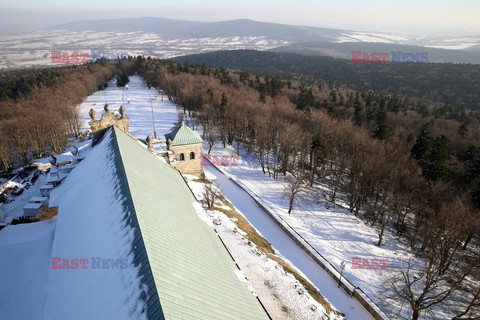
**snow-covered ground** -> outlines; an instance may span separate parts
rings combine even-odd
[[[316,186],[314,191],[304,192],[290,215],[288,213],[288,199],[285,195],[285,183],[282,176],[276,180],[263,173],[260,164],[240,148],[239,166],[220,166],[221,170],[241,184],[265,203],[267,207],[277,215],[310,244],[313,249],[327,259],[335,269],[340,270],[340,263],[345,262],[343,274],[354,286],[359,288],[370,297],[377,306],[393,319],[408,319],[410,312],[409,307],[402,304],[394,298],[386,298],[392,295],[392,278],[399,275],[398,267],[406,268],[408,261],[414,261],[419,269],[424,261],[414,258],[408,247],[387,230],[384,235],[382,245],[378,248],[378,231],[350,213],[346,205],[332,205],[322,194],[322,190],[329,186]],[[247,209],[249,200],[238,191],[238,186],[212,166],[206,166],[205,171],[218,177],[216,182],[228,198],[246,215],[249,220],[279,251],[280,255],[290,254],[290,250],[282,251],[282,244],[275,244],[276,237],[268,234],[275,231],[275,225],[269,224],[263,226],[267,221],[261,217],[261,212],[252,213],[252,209]],[[353,268],[353,258],[361,258],[369,261],[373,259],[386,260],[386,269],[366,269]],[[453,302],[462,300],[457,292],[444,306],[440,305],[433,308],[438,319],[450,318],[448,310]],[[211,152],[212,156],[220,158],[227,155],[237,155],[235,149],[231,146],[224,148],[222,142],[217,142]],[[322,293],[331,291],[324,284],[315,282],[315,275],[306,274],[320,289]],[[330,297],[327,292],[326,297],[343,312],[335,297]],[[299,265],[295,257],[286,256],[294,265]],[[351,319],[357,319],[357,314]],[[206,143],[204,149],[209,148]]]
[[[271,259],[253,244],[252,245],[242,230],[238,230],[236,223],[220,211],[212,210],[205,211],[198,202],[197,209],[199,216],[216,230],[253,288],[265,307],[275,319],[328,319],[342,319],[342,317],[333,313],[328,313],[323,306],[314,300],[311,296],[292,274],[288,273],[275,261]],[[187,180],[197,199],[202,200],[205,184],[197,181]],[[229,209],[229,207],[217,201],[217,206]],[[215,179],[214,175],[208,175],[208,179]]]
[[[270,208],[290,225],[333,265],[339,271],[342,260],[346,266],[343,273],[346,278],[359,287],[376,303],[389,313],[394,313],[398,306],[386,301],[382,296],[385,291],[389,289],[388,280],[395,270],[394,268],[383,270],[352,269],[352,257],[389,259],[389,261],[399,258],[407,259],[412,256],[405,247],[388,234],[385,235],[384,244],[380,247],[376,246],[378,236],[375,230],[340,206],[334,206],[321,197],[308,196],[295,207],[290,216],[288,212],[288,199],[284,195],[285,186],[281,176],[278,181],[263,174],[260,164],[250,161],[242,161],[240,156],[239,166],[230,166],[222,167],[223,170],[243,184],[262,199]],[[226,196],[236,205],[244,206],[246,200],[235,201],[235,197],[239,194],[236,190],[237,186],[230,181],[223,175],[218,176],[218,170],[208,165],[205,170],[216,175]],[[236,154],[232,147],[223,148],[222,144],[217,142],[211,153],[218,156]],[[260,232],[272,232],[274,225],[268,225]],[[247,215],[248,219],[259,219],[259,214],[250,216]],[[241,212],[250,212],[241,207]],[[284,250],[289,254],[291,250]],[[287,256],[290,261],[294,261]]]
[[[371,315],[354,299],[349,297],[343,290],[339,289],[336,281],[335,281],[305,252],[261,209],[258,206],[248,194],[235,184],[226,176],[212,166],[206,166],[205,171],[216,177],[215,183],[226,197],[268,241],[272,244],[278,255],[289,261],[313,283],[327,300],[340,311],[345,314],[347,319],[372,319]]]
[[[436,48],[458,50],[467,49],[480,43],[480,35],[460,36],[422,36],[414,34],[404,34],[373,32],[359,32],[353,31],[344,33],[335,41],[340,43],[349,42],[372,42],[387,43],[409,45],[413,45]]]
[[[252,49],[265,50],[289,44],[289,41],[270,39],[264,36],[239,36],[167,39],[155,33],[134,31],[130,32],[106,32],[84,31],[54,30],[38,30],[25,32],[19,31],[0,34],[0,68],[14,68],[38,65],[59,65],[52,62],[51,50],[67,52],[70,56],[72,52],[85,53],[91,54],[92,50],[105,52],[124,53],[131,55],[143,55],[158,58],[169,58],[188,54],[231,49]]]

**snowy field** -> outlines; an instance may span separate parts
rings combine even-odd
[[[443,49],[459,50],[466,49],[476,45],[480,42],[480,36],[476,35],[464,36],[421,36],[413,34],[380,33],[358,32],[353,31],[353,32],[344,32],[336,41],[340,43],[351,42],[370,42],[387,43],[409,45],[413,45],[436,48]]]
[[[31,30],[29,31],[15,31],[5,32],[0,35],[0,68],[18,68],[39,65],[60,65],[51,63],[52,58],[51,51],[56,50],[69,53],[76,52],[84,52],[91,53],[91,50],[99,50],[105,52],[126,52],[130,55],[143,55],[158,58],[168,58],[190,54],[221,50],[249,49],[266,50],[293,44],[293,41],[278,40],[271,37],[259,36],[200,37],[202,38],[186,37],[173,39],[164,37],[156,33],[139,31],[125,32],[107,32],[56,30]],[[332,38],[332,42],[378,42],[422,46],[449,49],[465,49],[480,44],[480,35],[454,36],[422,36],[415,34],[405,34],[370,32],[344,31],[338,38]]]
[[[54,30],[27,31],[6,32],[0,36],[0,68],[10,68],[27,67],[37,65],[60,65],[51,63],[52,59],[51,51],[55,50],[69,53],[76,52],[84,52],[89,53],[93,50],[99,50],[105,52],[125,52],[131,55],[143,55],[158,58],[170,58],[176,56],[220,50],[250,49],[266,50],[293,43],[287,41],[271,39],[263,36],[240,36],[167,39],[155,33],[134,31],[130,32],[106,32],[84,31]]]

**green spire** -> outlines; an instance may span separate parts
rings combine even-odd
[[[171,132],[165,135],[166,140],[171,139],[172,141],[172,146],[203,143],[203,141],[199,134],[195,131],[191,129],[186,125],[184,121],[182,121],[180,126],[175,129]]]

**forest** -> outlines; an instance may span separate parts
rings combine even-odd
[[[480,132],[476,114],[466,109],[459,114],[433,102],[427,103],[418,112],[408,104],[415,102],[400,95],[384,95],[369,91],[363,91],[322,81],[306,83],[292,78],[284,80],[279,77],[262,76],[223,68],[213,70],[205,65],[180,64],[171,61],[147,59],[138,67],[148,86],[161,88],[193,118],[201,123],[205,141],[212,146],[216,141],[244,148],[256,157],[265,174],[274,179],[287,179],[291,211],[302,191],[313,192],[315,183],[327,186],[325,196],[332,202],[344,202],[353,214],[379,231],[377,245],[381,246],[387,229],[419,256],[429,261],[422,273],[405,270],[389,284],[393,294],[390,298],[402,302],[411,309],[412,320],[417,319],[454,298],[458,303],[449,310],[452,320],[473,319],[480,311],[480,289],[476,284],[480,278],[479,232]]]
[[[67,144],[69,136],[78,138],[80,134],[80,124],[77,108],[84,98],[96,91],[105,88],[109,79],[116,75],[120,82],[132,63],[113,64],[97,63],[88,63],[90,64],[56,67],[8,71],[0,74],[0,172],[9,171],[18,167],[29,164],[33,159],[62,151]]]
[[[380,93],[420,97],[452,106],[480,110],[480,65],[470,64],[436,63],[351,63],[351,60],[319,56],[280,52],[269,52],[250,50],[232,50],[230,51],[221,51],[178,57],[174,61],[200,64],[204,63],[209,66],[218,68],[222,67],[272,76],[278,76],[283,79],[298,79],[306,82],[317,81],[325,81],[332,84],[347,85],[359,91],[374,91]]]

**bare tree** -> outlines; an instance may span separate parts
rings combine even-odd
[[[462,291],[469,277],[475,274],[480,266],[480,259],[477,254],[473,254],[468,257],[460,253],[462,244],[462,236],[466,226],[464,204],[462,198],[457,198],[442,207],[438,213],[423,227],[422,234],[424,238],[426,254],[429,263],[423,268],[417,271],[409,266],[406,270],[400,270],[400,276],[393,279],[392,286],[394,297],[408,303],[412,313],[411,320],[417,320],[422,313],[432,313],[433,307],[444,302],[453,295]],[[476,296],[476,290],[473,295]]]
[[[299,175],[296,176],[292,174],[288,174],[285,178],[286,183],[285,184],[284,192],[284,196],[288,198],[289,202],[288,210],[288,214],[291,214],[294,204],[300,200],[299,194],[301,193],[304,182],[305,182],[303,177]]]
[[[203,194],[203,200],[204,204],[208,207],[206,208],[210,210],[214,207],[215,203],[215,200],[218,198],[219,194],[217,190],[215,188],[211,183],[206,183],[205,186]]]

